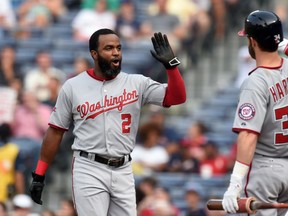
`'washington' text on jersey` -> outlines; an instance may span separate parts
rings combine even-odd
[[[102,106],[100,101],[91,104],[88,102],[83,103],[85,104],[79,105],[77,106],[77,110],[80,114],[81,118],[88,117],[85,119],[93,119],[97,116],[102,113],[116,108],[120,111],[122,110],[123,106],[130,104],[137,101],[139,97],[136,90],[130,91],[132,92],[128,92],[124,89],[122,94],[118,96],[113,97],[113,96],[108,97],[110,96],[105,95],[103,100],[103,104]],[[91,113],[94,113],[88,116],[87,115]]]
[[[277,101],[282,99],[284,96],[288,95],[288,90],[287,85],[288,81],[288,77],[286,78],[281,81],[282,82],[282,86],[279,82],[269,88],[271,94],[273,98],[274,102],[278,102]]]

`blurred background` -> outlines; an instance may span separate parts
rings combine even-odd
[[[252,11],[258,9],[271,10],[277,13],[282,20],[285,37],[287,30],[287,0],[281,0],[139,0],[0,0],[0,216],[5,215],[71,216],[76,214],[73,210],[70,161],[72,157],[71,145],[73,141],[72,127],[65,135],[59,153],[47,173],[42,206],[34,204],[29,197],[28,189],[31,181],[31,172],[35,169],[44,133],[48,126],[49,116],[55,104],[59,89],[66,80],[94,66],[88,48],[88,41],[91,34],[98,29],[105,27],[113,29],[120,35],[123,48],[122,70],[127,73],[142,74],[160,82],[166,82],[167,78],[164,67],[151,56],[152,45],[150,39],[154,32],[161,32],[167,34],[172,47],[181,62],[180,69],[186,83],[187,95],[187,103],[167,109],[147,105],[143,110],[136,146],[132,154],[139,216],[195,216],[226,215],[222,212],[207,211],[205,204],[209,198],[222,198],[228,184],[235,157],[236,135],[231,132],[240,85],[255,66],[254,60],[250,58],[246,45],[246,39],[238,37],[237,33],[243,26],[245,17]]]

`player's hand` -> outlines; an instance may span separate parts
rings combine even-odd
[[[45,184],[44,185],[45,176],[43,176],[36,174],[33,171],[32,176],[33,179],[32,182],[30,186],[30,192],[32,200],[36,203],[40,205],[43,203],[41,199],[43,189]]]
[[[180,62],[174,54],[172,49],[170,45],[167,36],[164,34],[163,36],[161,32],[158,33],[154,33],[154,35],[151,39],[153,46],[155,51],[151,50],[150,51],[153,57],[157,59],[159,61],[164,65],[166,69],[169,69],[175,67],[180,64]]]
[[[236,213],[236,212],[239,208],[237,201],[237,200],[240,196],[240,192],[242,189],[242,179],[234,175],[231,175],[230,184],[227,190],[224,194],[222,202],[222,206],[224,210],[228,213]]]

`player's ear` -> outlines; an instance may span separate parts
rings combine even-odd
[[[98,55],[97,51],[93,50],[91,50],[90,53],[93,59],[96,60],[98,57]]]
[[[254,38],[250,37],[249,36],[249,41],[252,46],[253,47],[258,46],[258,44],[256,40]]]

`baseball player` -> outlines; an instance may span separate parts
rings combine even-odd
[[[162,84],[142,75],[136,74],[128,74],[121,71],[122,56],[120,39],[115,32],[109,29],[99,29],[89,39],[90,53],[94,61],[94,68],[82,73],[77,76],[66,81],[59,94],[54,110],[51,115],[49,127],[43,140],[40,156],[36,169],[32,174],[33,178],[30,189],[32,199],[38,204],[42,204],[41,196],[44,185],[45,173],[53,159],[60,145],[64,132],[68,130],[70,122],[74,122],[74,132],[75,138],[72,148],[74,155],[72,163],[72,178],[74,206],[79,216],[102,216],[106,215],[113,216],[136,216],[135,184],[132,171],[130,154],[134,147],[140,116],[141,107],[146,104],[153,104],[166,107],[183,103],[187,100],[184,82],[177,67],[180,63],[170,47],[167,36],[156,32],[151,39],[154,49],[150,53],[166,67],[168,78],[168,84]]]
[[[288,123],[287,119],[288,115],[288,61],[282,58],[278,53],[278,45],[283,39],[283,33],[281,21],[274,12],[257,10],[250,13],[245,20],[245,26],[243,30],[239,32],[239,36],[246,36],[248,40],[250,54],[256,61],[256,68],[249,73],[249,77],[244,81],[240,89],[240,93],[238,105],[233,126],[233,131],[238,133],[237,144],[237,154],[228,189],[224,194],[222,205],[225,211],[231,213],[235,213],[238,209],[237,199],[241,196],[252,197],[264,202],[288,202]],[[266,210],[260,210],[254,215],[261,216],[285,216],[286,209],[268,209]]]

